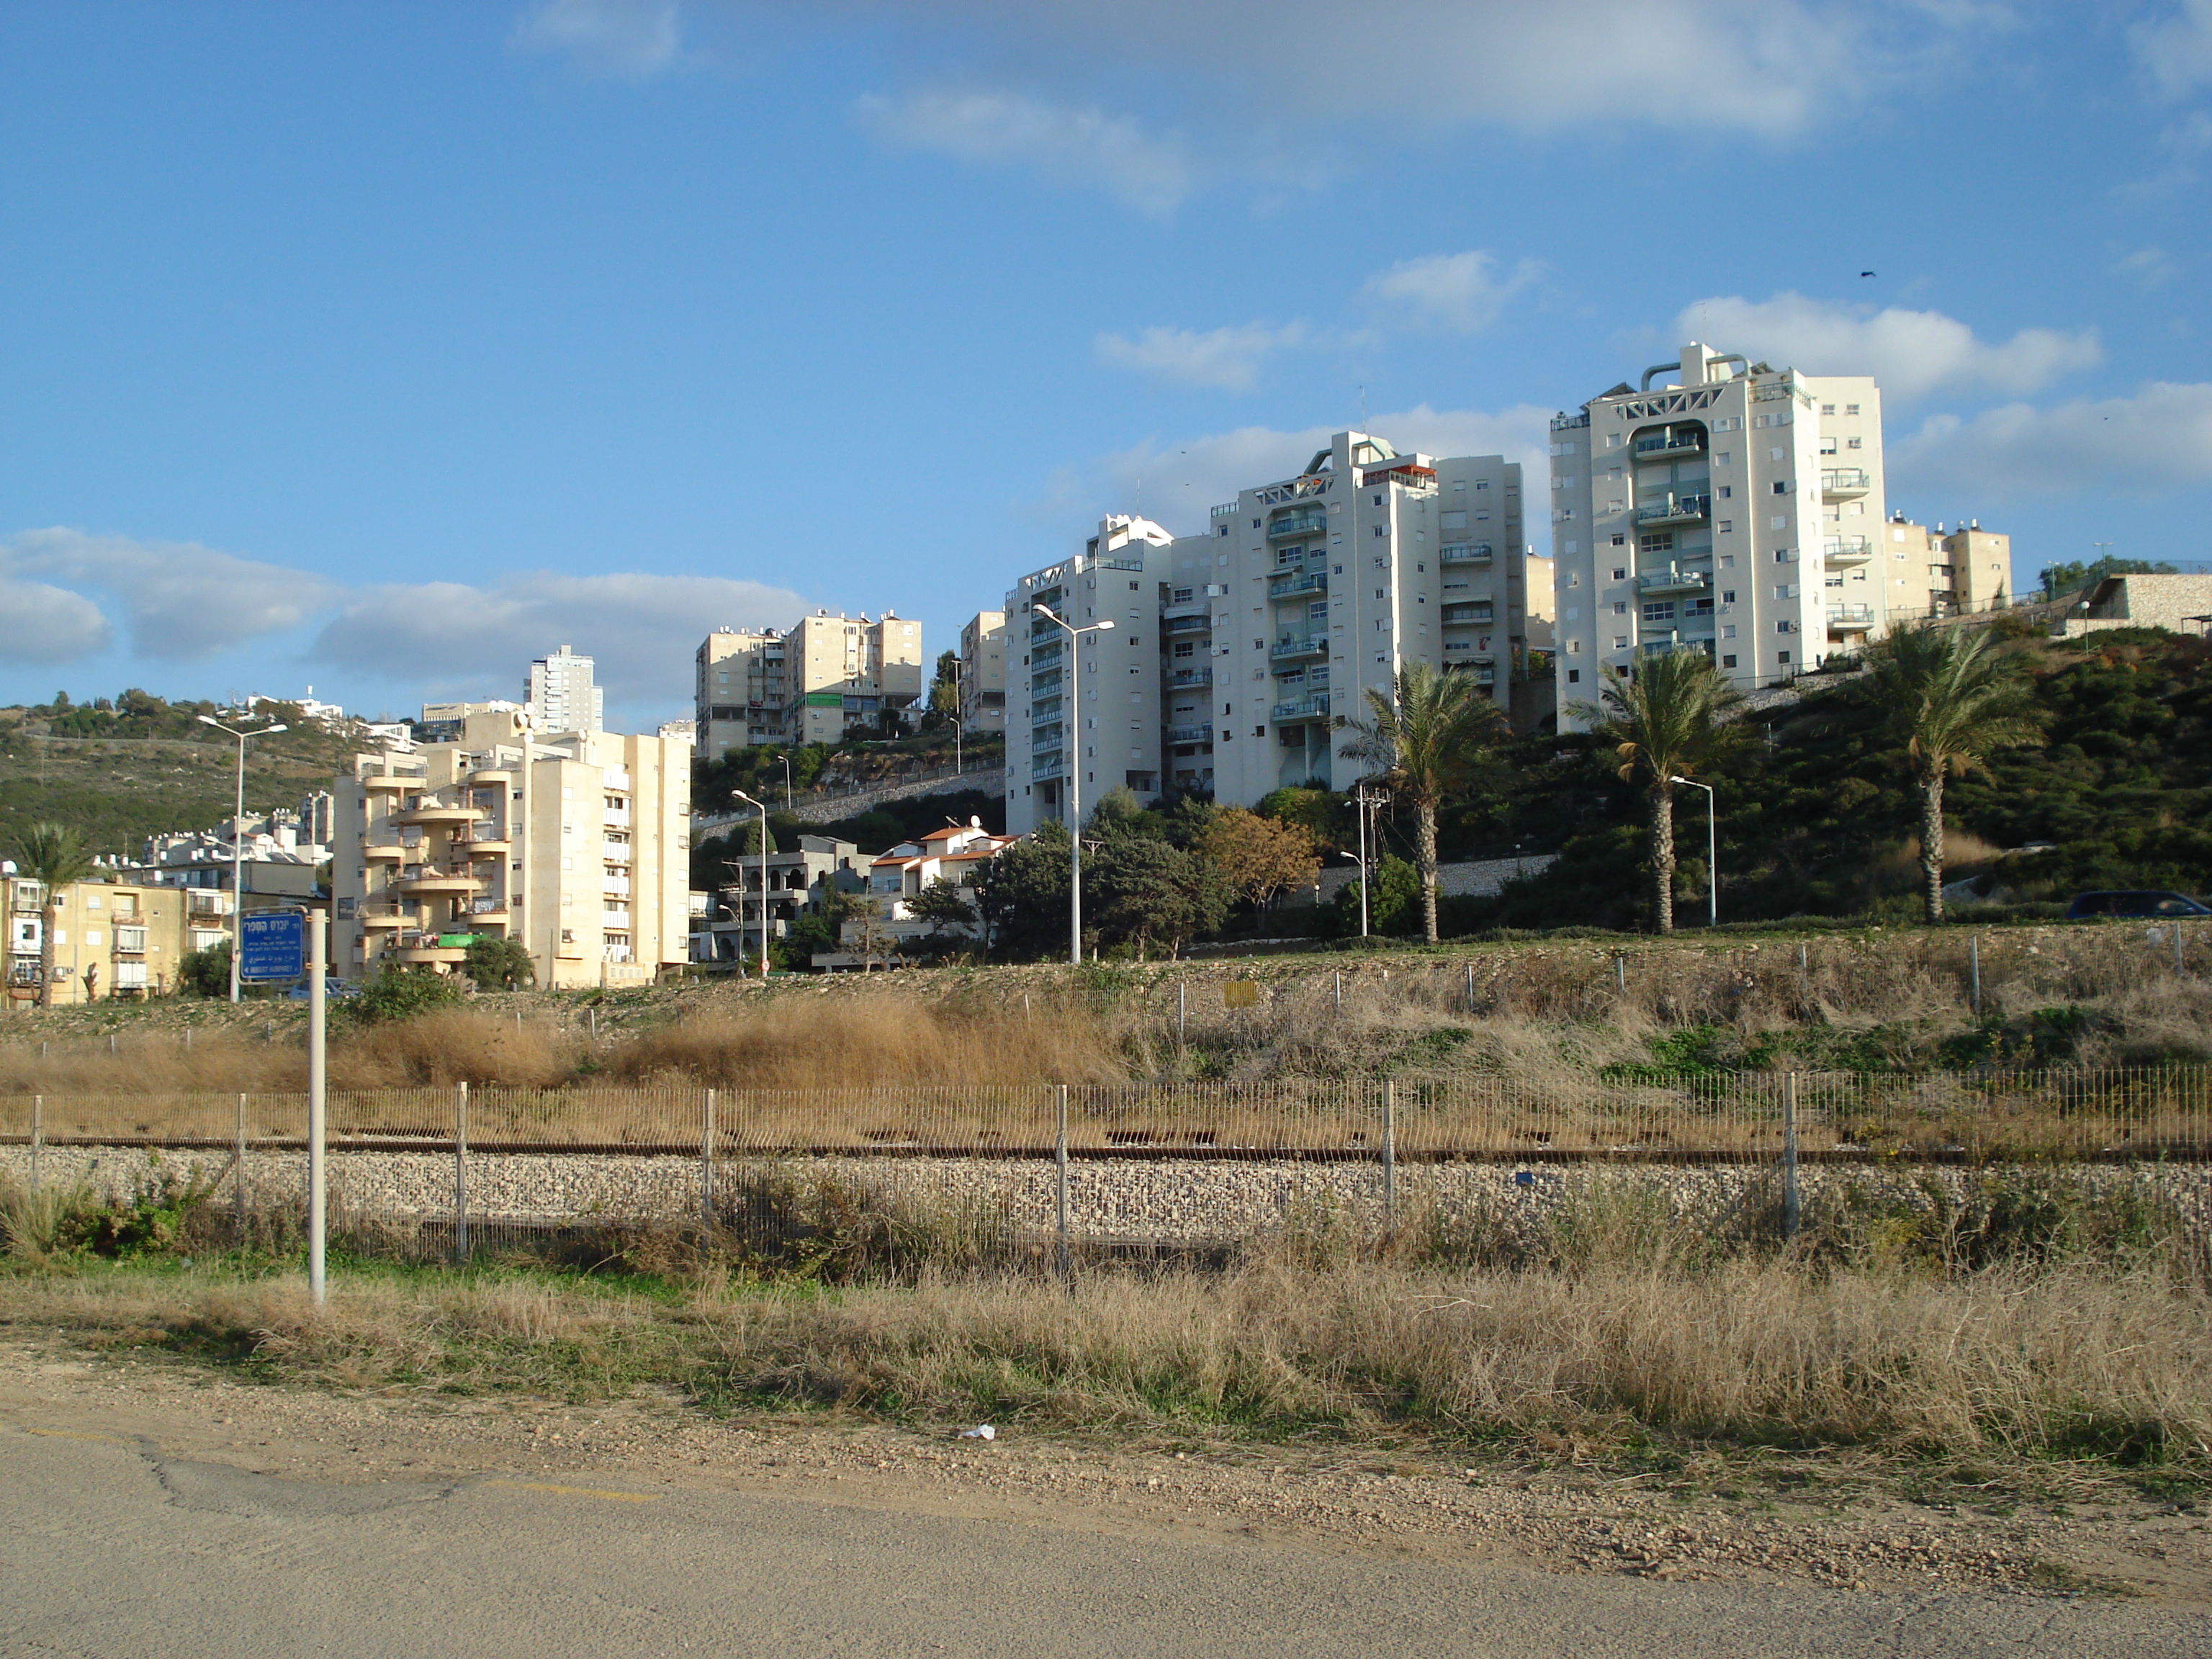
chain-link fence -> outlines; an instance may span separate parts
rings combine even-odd
[[[1319,1210],[1392,1218],[1411,1204],[1467,1211],[1607,1168],[1645,1168],[1736,1205],[1753,1181],[1804,1167],[1893,1172],[1996,1164],[2185,1165],[2197,1186],[2212,1146],[2212,1070],[2193,1068],[1923,1075],[1781,1073],[1530,1084],[1482,1073],[1421,1085],[1370,1079],[1069,1086],[924,1086],[761,1091],[679,1088],[426,1088],[331,1094],[327,1143],[334,1227],[341,1238],[433,1259],[647,1227],[709,1228],[743,1250],[787,1251],[836,1221],[991,1238],[1014,1248],[1065,1248],[1088,1241],[1237,1240]],[[306,1187],[306,1099],[302,1094],[0,1096],[0,1164],[19,1178],[123,1197],[162,1190],[235,1212],[239,1227],[300,1207]]]

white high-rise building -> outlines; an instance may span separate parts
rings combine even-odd
[[[1176,539],[1145,520],[1109,517],[1077,558],[1025,578],[1009,595],[1008,830],[1018,834],[1059,813],[1067,683],[1049,623],[1029,626],[1029,605],[1054,591],[1082,606],[1077,623],[1112,615],[1123,644],[1084,647],[1083,800],[1124,783],[1143,795],[1206,792],[1220,803],[1250,805],[1279,787],[1311,783],[1342,788],[1368,769],[1342,755],[1344,722],[1365,717],[1364,690],[1387,690],[1408,661],[1466,672],[1504,708],[1511,677],[1525,665],[1528,614],[1520,467],[1500,458],[1401,455],[1378,436],[1346,430],[1293,477],[1250,488],[1212,511],[1206,532]]]
[[[1777,684],[1886,630],[1893,610],[1881,547],[1885,505],[1879,388],[1869,377],[1809,377],[1690,343],[1674,362],[1645,369],[1638,389],[1622,384],[1552,422],[1551,469],[1559,727],[1579,729],[1577,706],[1598,701],[1602,668],[1630,669],[1639,655],[1681,649],[1705,651],[1743,690]]]
[[[576,655],[565,642],[554,654],[532,661],[528,675],[526,704],[533,729],[542,732],[597,732],[604,729],[604,692],[593,684],[594,661],[591,657]]]

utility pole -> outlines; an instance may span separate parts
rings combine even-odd
[[[1083,959],[1081,912],[1081,850],[1080,777],[1083,756],[1080,707],[1081,667],[1079,648],[1079,635],[1113,629],[1116,624],[1109,618],[1079,628],[1060,617],[1046,605],[1033,603],[1032,611],[1061,629],[1066,635],[1069,662],[1072,742],[1063,739],[1063,750],[1067,755],[1068,815],[1071,844],[1071,963],[1079,965]]]

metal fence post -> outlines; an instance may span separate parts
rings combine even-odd
[[[1062,1084],[1056,1089],[1055,1201],[1058,1271],[1064,1279],[1070,1274],[1070,1224],[1068,1117],[1069,1086]]]
[[[1472,1018],[1476,1011],[1475,973],[1473,963],[1469,961],[1466,965],[1466,1012]]]
[[[234,1199],[235,1218],[240,1244],[244,1245],[247,1239],[248,1212],[246,1147],[247,1094],[241,1092],[237,1096],[234,1126],[234,1149],[235,1172]]]
[[[1178,1048],[1183,1047],[1185,1041],[1187,1005],[1185,982],[1179,979],[1176,983],[1177,1004],[1177,1013],[1176,1023]]]
[[[1785,1073],[1783,1080],[1784,1176],[1784,1228],[1785,1238],[1793,1241],[1798,1235],[1800,1222],[1800,1199],[1798,1180],[1797,1073]]]
[[[457,1085],[455,1113],[454,1188],[455,1248],[457,1259],[465,1262],[470,1250],[467,1170],[468,1085],[465,1079]]]
[[[1616,951],[1613,956],[1614,974],[1617,994],[1625,996],[1626,988],[1626,953]]]
[[[1979,937],[1976,933],[1970,939],[1971,1006],[1974,1015],[1978,1018],[1982,1006],[1982,993],[1979,949]]]
[[[34,1194],[40,1190],[41,1173],[43,1096],[33,1094],[31,1106],[30,1139],[30,1188]]]
[[[1335,1019],[1340,1024],[1342,1017],[1342,975],[1340,969],[1333,974],[1334,1012]]]
[[[1383,1087],[1381,1158],[1382,1164],[1383,1209],[1386,1224],[1394,1224],[1396,1213],[1395,1188],[1395,1079],[1386,1079]]]
[[[714,1223],[715,1204],[714,1182],[715,1091],[710,1088],[703,1092],[702,1144],[702,1227],[710,1233]]]

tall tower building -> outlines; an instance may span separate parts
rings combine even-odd
[[[730,750],[756,744],[781,742],[785,722],[785,654],[782,636],[774,631],[723,628],[708,635],[695,653],[695,756],[703,763],[719,759]]]
[[[1808,377],[1691,343],[1674,362],[1646,368],[1638,389],[1622,384],[1552,422],[1551,483],[1560,729],[1580,729],[1577,705],[1597,702],[1603,668],[1632,669],[1638,656],[1682,649],[1703,651],[1742,690],[1774,685],[1886,631],[1893,605],[1881,544],[1885,507],[1879,388],[1867,377]]]
[[[597,732],[604,729],[604,692],[593,684],[593,658],[574,654],[569,645],[563,643],[554,654],[532,661],[528,675],[526,704],[534,730],[543,732]]]
[[[1205,532],[1176,539],[1144,519],[1108,518],[1077,557],[1024,578],[1007,597],[1009,668],[1008,828],[1017,834],[1059,812],[1067,678],[1050,623],[1029,624],[1029,605],[1050,592],[1080,604],[1077,622],[1112,615],[1125,641],[1084,647],[1084,800],[1121,783],[1145,796],[1189,792],[1247,806],[1285,784],[1345,787],[1369,769],[1344,755],[1345,721],[1365,717],[1364,690],[1388,690],[1408,662],[1467,673],[1504,709],[1512,678],[1527,667],[1528,615],[1520,466],[1500,457],[1403,456],[1376,435],[1345,431],[1293,477],[1254,486],[1212,512]]]
[[[963,731],[972,734],[1000,732],[1006,729],[1007,629],[1006,613],[996,610],[978,612],[962,628],[958,653],[960,717]]]
[[[837,744],[849,735],[872,735],[878,731],[884,712],[909,708],[923,692],[922,636],[920,624],[885,611],[879,621],[821,611],[802,620],[784,635],[782,646],[788,684],[784,740],[796,744]]]

